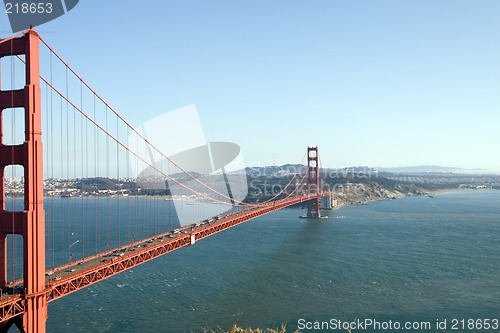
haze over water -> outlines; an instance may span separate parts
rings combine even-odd
[[[200,332],[203,327],[228,329],[235,322],[241,326],[266,327],[287,323],[292,332],[299,319],[328,321],[333,318],[344,320],[366,319],[401,321],[428,321],[434,324],[437,319],[500,318],[500,191],[484,190],[445,193],[431,197],[408,197],[396,200],[372,202],[364,206],[351,206],[328,212],[330,219],[318,221],[298,219],[303,212],[300,208],[285,209],[249,222],[203,240],[191,247],[179,250],[54,302],[49,307],[48,332]]]

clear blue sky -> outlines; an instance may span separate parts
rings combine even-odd
[[[208,141],[233,141],[241,146],[246,165],[299,163],[308,145],[319,145],[323,166],[336,167],[363,165],[387,167],[430,164],[468,168],[484,168],[500,172],[500,1],[424,1],[330,1],[275,1],[177,1],[81,0],[78,6],[67,14],[37,28],[40,34],[99,92],[132,124],[138,124],[164,112],[191,104],[196,104]],[[0,31],[3,36],[11,35],[6,14],[0,12]]]

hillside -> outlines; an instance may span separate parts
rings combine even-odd
[[[333,192],[337,201],[337,206],[352,204],[360,204],[367,201],[387,199],[393,199],[404,196],[419,195],[427,195],[440,191],[464,189],[478,189],[489,188],[500,189],[500,175],[480,175],[458,174],[446,172],[437,172],[416,174],[412,173],[401,173],[377,172],[374,168],[364,167],[353,167],[341,169],[328,169],[323,173],[322,180],[323,190],[329,190]],[[281,196],[285,196],[293,191],[301,176],[292,179],[295,170],[306,170],[299,165],[293,165],[291,170],[289,164],[280,167],[254,168],[248,173],[249,193],[246,201],[257,202],[269,199],[284,190]]]

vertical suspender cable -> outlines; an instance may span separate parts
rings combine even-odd
[[[45,120],[45,126],[42,133],[47,133],[51,130],[49,126],[50,122],[49,111],[49,89],[48,84],[45,84],[45,108],[44,112]],[[49,173],[50,168],[49,158],[49,152],[50,142],[47,142],[48,138],[47,137],[43,145],[44,151],[44,155],[45,165],[43,177],[44,177],[44,188],[45,186],[45,182],[50,178]],[[45,218],[46,227],[46,243],[52,242],[53,235],[47,232],[48,230],[52,229],[53,222],[51,219]],[[46,265],[52,261],[52,257],[51,253],[46,250],[46,255],[50,256],[50,260],[46,260]],[[47,216],[48,212],[47,207],[45,209],[45,215]],[[47,168],[47,162],[49,165]]]
[[[109,154],[109,135],[106,135],[106,173],[105,178],[107,182],[107,218],[106,216],[107,222],[107,245],[109,248],[110,244],[110,188],[111,182],[110,175]],[[105,126],[107,133],[108,131],[108,110],[106,105],[105,112],[105,120],[106,118]]]
[[[69,136],[69,104],[66,100],[66,116],[65,114],[66,123],[65,127],[66,131],[66,160],[67,158],[66,165],[66,179],[65,179],[67,188],[69,186],[70,170],[70,146],[69,141],[70,143]],[[70,203],[68,200],[67,205],[67,218],[67,241],[68,253],[66,259],[70,257],[70,251],[69,247],[71,243],[71,218]],[[68,73],[68,69],[66,66],[66,95],[69,99],[69,88]],[[67,196],[71,195],[68,190]]]
[[[55,128],[54,130],[53,109],[53,90],[51,90],[50,109],[50,122],[51,126],[50,135],[50,157],[49,157],[51,165],[51,177],[54,182],[55,178],[54,173],[54,156],[55,152],[54,141],[54,136]],[[52,268],[56,267],[55,266],[55,202],[54,197],[55,199],[55,192],[51,197],[52,208],[51,211],[51,223],[52,231],[51,229],[52,237]],[[52,53],[53,52],[49,51],[50,65],[50,84],[53,85],[53,68]]]
[[[84,192],[85,199],[84,206],[82,202],[82,209],[85,209],[86,214],[85,215],[85,219],[82,219],[83,223],[82,234],[82,251],[84,258],[88,255],[85,251],[85,247],[87,235],[89,227],[88,218],[89,220],[89,158],[89,146],[88,142],[89,142],[88,132],[89,126],[88,122],[84,119],[82,114],[80,114],[82,123],[85,122],[85,138],[82,142],[83,147],[82,148],[82,155],[85,162],[85,171],[83,179],[85,179],[85,194]],[[85,157],[83,153],[84,148],[85,150]],[[83,127],[82,129],[82,136],[83,134]],[[83,101],[83,95],[82,98]]]
[[[95,253],[99,253],[100,247],[100,234],[99,205],[99,185],[98,172],[97,167],[98,169],[98,129],[94,125],[94,169],[95,191],[95,228],[96,246]],[[94,94],[93,103],[93,112],[93,116],[96,120],[96,98]]]
[[[77,170],[77,142],[76,137],[77,139],[76,122],[76,110],[77,109],[73,108],[73,162],[72,160],[73,166],[73,174],[69,179],[75,179],[74,186],[76,186]],[[72,246],[74,241],[78,240],[78,235],[77,230],[79,230],[77,221],[79,217],[77,213],[77,208],[78,200],[76,197],[71,200],[73,204],[73,211],[71,215],[70,219],[73,223],[73,227],[70,236],[76,235],[76,237],[72,239],[69,246]],[[76,246],[69,248],[70,254],[70,261],[72,260],[72,256],[71,251],[76,252]]]
[[[80,147],[81,173],[80,182],[81,208],[81,236],[80,234],[81,242],[81,256],[85,258],[85,251],[86,235],[85,228],[87,224],[85,223],[86,209],[85,205],[88,200],[86,199],[87,187],[87,169],[83,166],[87,166],[88,160],[87,162],[88,157],[83,153],[87,151],[84,148],[84,142],[87,143],[86,131],[83,130],[87,128],[84,125],[84,121],[82,113],[80,113]],[[83,110],[83,85],[80,81],[80,93],[81,105],[80,109]]]
[[[59,131],[60,135],[59,141],[60,145],[60,176],[61,185],[63,185],[64,171],[64,166],[63,137],[63,100],[61,96],[60,101],[60,122],[59,127],[60,125],[61,130]],[[65,247],[64,243],[65,237],[65,230],[64,207],[64,203],[61,199],[60,203],[61,205],[60,225],[61,231],[61,245],[60,243],[61,248],[60,252],[63,255],[60,262],[64,262],[65,254]],[[64,185],[63,188],[64,190]]]
[[[116,188],[117,192],[117,229],[118,245],[119,247],[121,243],[120,240],[120,230],[121,226],[120,215],[120,195],[121,187],[120,176],[120,172],[119,165],[120,167],[119,152],[119,145],[120,144],[116,143],[116,169],[117,175],[116,173],[117,181],[116,179],[117,184]],[[119,120],[120,119],[116,118],[117,131],[116,135],[119,139]]]
[[[129,199],[130,193],[131,180],[130,175],[130,154],[127,152],[125,152],[126,162],[126,170],[127,188],[128,188],[127,193],[127,201],[126,199],[127,205],[127,218],[126,216],[127,222],[127,243],[130,243],[130,197]],[[130,129],[126,128],[127,139],[129,135],[129,130]]]
[[[139,159],[136,157],[134,157],[135,161],[136,179],[135,178],[136,183],[135,204],[135,229],[134,233],[133,238],[138,237],[136,240],[138,240],[140,236],[139,235],[139,188],[140,185],[139,180]],[[135,136],[136,140],[136,146],[138,150],[139,146],[138,136]]]

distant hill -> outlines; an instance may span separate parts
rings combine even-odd
[[[461,168],[452,167],[448,167],[432,165],[423,165],[421,166],[414,166],[398,167],[382,168],[378,168],[377,167],[378,171],[383,171],[393,173],[416,173],[433,172],[431,173],[440,172],[461,172],[465,170]]]
[[[271,177],[280,177],[285,176],[299,172],[299,173],[303,173],[306,171],[307,167],[301,164],[284,164],[286,165],[278,166],[252,167],[245,167],[244,172],[251,177],[258,177],[262,176]],[[240,173],[244,170],[240,170],[234,173]]]
[[[327,168],[323,167],[322,171],[331,174],[335,174],[339,176],[344,176],[364,174],[379,174],[380,177],[389,174],[415,174],[438,173],[471,174],[484,174],[488,172],[488,170],[479,168],[471,169],[466,169],[454,167],[431,165],[422,165],[420,166],[390,167],[385,167],[376,168],[365,166],[355,166],[340,168]],[[280,177],[298,173],[304,173],[307,168],[304,164],[286,164],[279,166],[247,167],[244,169],[230,172],[233,174],[246,174],[252,177],[258,177],[262,176],[271,177]]]

